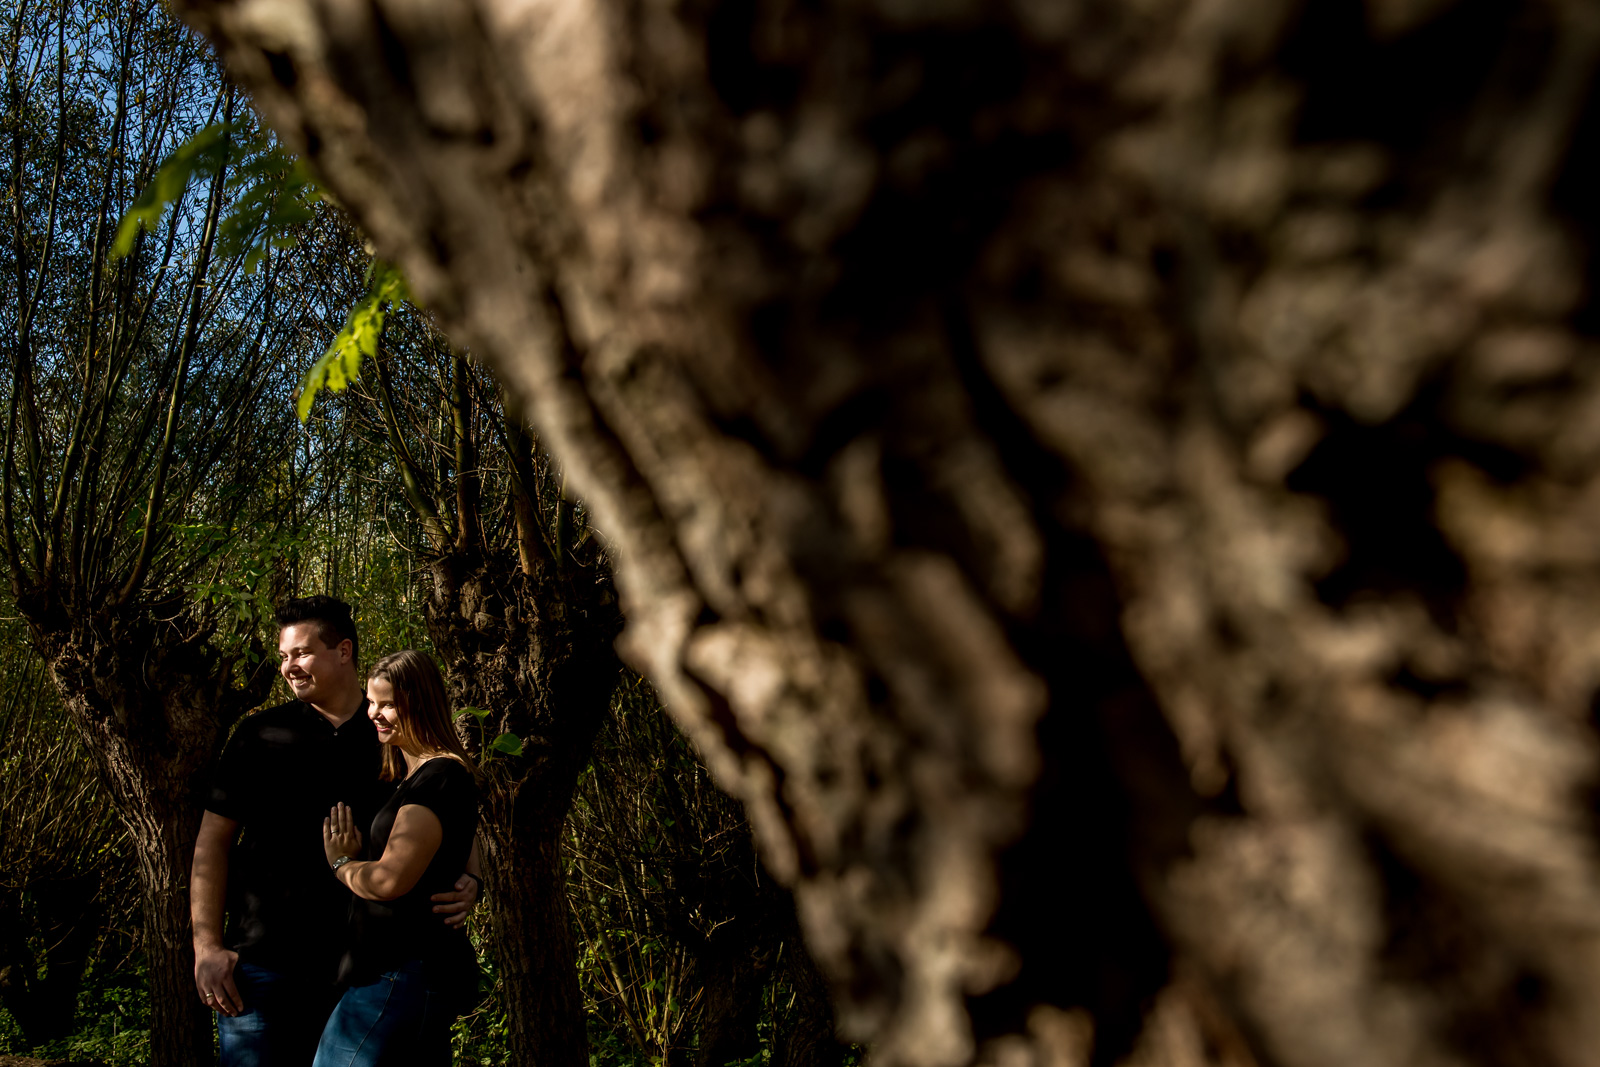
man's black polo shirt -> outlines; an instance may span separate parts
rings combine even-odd
[[[239,952],[242,961],[305,977],[331,977],[343,946],[350,893],[330,873],[321,843],[322,822],[337,801],[353,807],[356,825],[366,829],[393,787],[379,781],[380,747],[365,703],[337,729],[307,703],[297,700],[255,713],[240,723],[230,739],[217,766],[206,809],[241,823],[241,838],[231,852],[227,884],[227,946]]]

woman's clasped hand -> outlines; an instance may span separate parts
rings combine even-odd
[[[361,831],[356,827],[354,814],[348,806],[340,802],[331,809],[329,817],[324,820],[323,833],[324,853],[331,868],[342,859],[352,859],[359,854],[362,843]]]

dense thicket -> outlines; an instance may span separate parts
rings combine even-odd
[[[43,666],[16,623],[9,624],[0,643],[0,828],[0,1001],[29,1049],[65,1039],[75,1031],[81,982],[92,961],[102,973],[127,966],[136,946],[127,932],[137,928],[137,894],[128,873],[132,866],[127,837],[111,808],[76,731],[67,722]]]
[[[752,896],[785,897],[755,862],[748,829],[659,707],[649,686],[636,680],[619,693],[599,728],[595,763],[581,778],[561,847],[577,957],[574,969],[595,1064],[604,1065],[766,1063],[788,1067],[826,1066],[847,1053],[832,1041],[832,1014],[793,926],[792,909],[748,908]],[[0,658],[5,697],[0,822],[5,828],[0,899],[0,1052],[131,1066],[150,1062],[150,1022],[141,951],[142,928],[127,836],[97,784],[93,765],[61,712],[54,690],[14,633]],[[340,487],[346,503],[320,509],[340,520],[303,526],[287,562],[309,589],[331,589],[357,604],[363,633],[381,649],[428,646],[415,605],[428,580],[386,535],[404,541],[403,509],[386,515],[384,481],[356,468]],[[513,1050],[507,1009],[511,993],[501,977],[492,942],[499,934],[498,909],[492,897],[472,924],[490,985],[455,1033],[456,1060],[466,1067],[498,1067],[523,1061]],[[344,576],[340,584],[322,585],[331,568]],[[336,404],[318,409],[337,423]]]
[[[1591,704],[1600,674],[1593,515],[1600,485],[1594,297],[1597,8],[1564,0],[860,0],[631,3],[608,0],[462,0],[456,3],[181,0],[270,121],[301,148],[452,335],[512,383],[615,549],[630,654],[749,813],[769,869],[794,888],[809,942],[835,983],[842,1022],[892,1064],[1109,1062],[1129,1050],[1151,1062],[1585,1064],[1600,1045],[1600,872],[1591,799],[1600,768]]]
[[[637,1053],[668,1067],[712,1067],[757,1061],[775,1067],[837,1067],[846,1051],[835,1039],[831,1003],[796,927],[791,897],[761,865],[737,804],[717,789],[685,739],[661,710],[649,684],[635,676],[619,690],[598,734],[592,765],[580,781],[565,843],[574,916],[583,952],[584,995],[591,1014],[608,1022]]]

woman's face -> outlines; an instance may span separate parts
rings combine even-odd
[[[366,688],[368,700],[368,714],[376,728],[379,741],[384,744],[397,743],[399,738],[398,725],[400,714],[396,701],[394,685],[386,679],[374,678],[368,680]]]

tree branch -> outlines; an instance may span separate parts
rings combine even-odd
[[[227,160],[226,153],[213,181],[203,234],[191,285],[190,310],[181,344],[168,407],[160,454],[150,492],[138,549],[127,579],[116,596],[116,603],[125,604],[137,593],[147,574],[157,538],[156,527],[162,508],[165,485],[176,437],[189,364],[196,345],[204,305],[205,285],[224,197]],[[233,91],[229,86],[227,92],[226,119],[232,119]]]
[[[378,353],[374,360],[377,370],[379,390],[379,404],[392,453],[400,472],[406,499],[421,521],[426,536],[435,550],[441,552],[448,551],[453,539],[430,498],[424,479],[405,442],[394,411],[394,404],[383,352],[383,340],[380,334]]]
[[[453,347],[450,356],[451,373],[450,406],[454,435],[457,524],[456,547],[463,551],[482,546],[481,483],[477,454],[473,437],[474,425],[472,395],[469,378],[470,370],[466,357]]]

